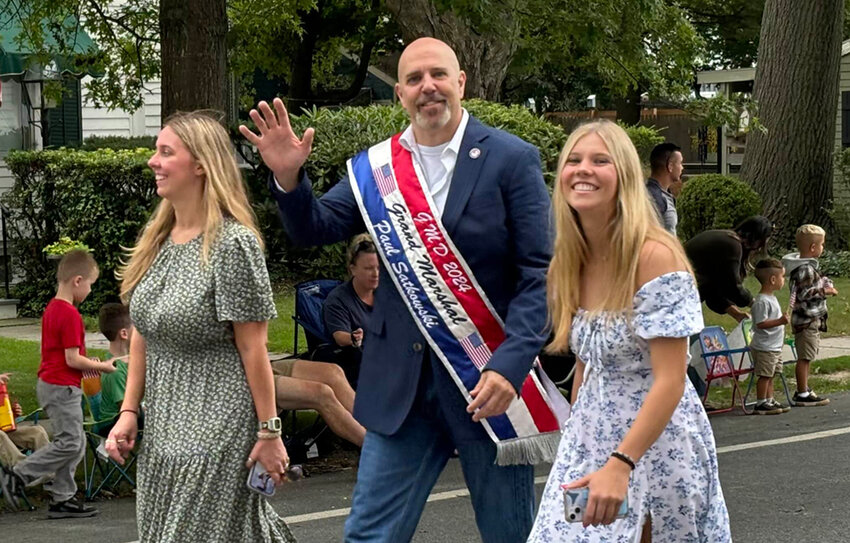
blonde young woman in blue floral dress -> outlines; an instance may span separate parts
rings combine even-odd
[[[703,328],[700,300],[692,273],[680,243],[660,226],[645,190],[639,159],[626,133],[614,123],[602,121],[582,125],[570,136],[561,156],[553,204],[557,229],[554,256],[548,275],[549,300],[555,334],[550,350],[564,351],[571,346],[577,357],[570,414],[529,541],[537,543],[563,542],[574,543],[723,543],[731,541],[728,515],[719,481],[713,433],[695,390],[686,378],[689,337]],[[572,488],[589,487],[589,498],[582,523],[565,521],[562,483]],[[619,520],[616,514],[627,497],[629,513]]]
[[[158,135],[155,153],[148,163],[155,176],[157,192],[162,199],[139,238],[122,273],[122,297],[130,299],[130,314],[137,331],[131,337],[128,379],[121,413],[105,444],[111,457],[122,463],[137,438],[137,414],[143,394],[145,401],[145,431],[138,462],[137,521],[140,543],[256,543],[294,542],[291,532],[265,499],[246,487],[249,465],[259,461],[279,484],[289,460],[278,432],[261,429],[260,422],[276,417],[275,390],[266,347],[268,321],[276,315],[261,240],[227,133],[217,121],[198,111],[172,116]]]

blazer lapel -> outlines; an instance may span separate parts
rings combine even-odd
[[[445,207],[442,217],[442,222],[447,232],[451,235],[464,209],[473,189],[479,178],[483,164],[486,159],[488,150],[486,146],[480,144],[488,135],[484,126],[474,118],[470,116],[461,144],[455,168],[453,173]]]

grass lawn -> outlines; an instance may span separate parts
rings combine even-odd
[[[35,386],[40,357],[40,347],[38,342],[18,340],[0,337],[0,373],[12,372],[8,387],[13,400],[18,400],[26,414],[38,408],[35,390]],[[270,351],[291,353],[293,349],[293,336],[294,322],[292,318],[294,311],[294,292],[291,286],[284,285],[276,288],[275,302],[279,318],[270,321],[268,347]],[[106,358],[107,352],[89,348],[88,355]],[[299,350],[306,348],[306,339],[300,329]],[[87,323],[87,329],[96,330],[96,318]]]
[[[25,412],[29,412],[37,408],[35,385],[40,353],[38,342],[14,340],[0,337],[0,372],[13,372],[9,387],[12,397],[20,402]],[[292,285],[275,286],[275,301],[278,317],[269,323],[268,347],[270,351],[293,353],[294,307],[294,291]],[[811,387],[825,394],[839,390],[850,390],[850,357],[840,357],[816,363],[812,366]],[[837,278],[834,283],[840,295],[830,299],[829,331],[826,336],[850,335],[850,278]],[[720,325],[728,331],[734,328],[736,323],[731,317],[718,315],[704,308],[705,325]],[[731,389],[723,387],[712,387],[711,398],[720,401],[729,397]],[[777,295],[781,306],[786,307],[789,298],[788,288],[783,288]],[[758,283],[752,276],[745,281],[745,286],[752,292],[758,292]],[[303,330],[299,330],[299,350],[303,350],[306,346]],[[793,382],[794,371],[793,366],[786,366],[785,371]],[[107,353],[91,350],[90,355],[104,357]]]
[[[294,294],[294,289],[292,285],[280,285],[275,288],[275,294],[274,298],[278,317],[270,322],[268,336],[268,349],[273,352],[293,353],[293,336],[294,322],[293,318],[295,305]],[[299,326],[299,337],[298,341],[299,351],[306,350],[306,340],[303,331]]]
[[[850,278],[834,278],[835,287],[838,291],[838,296],[828,298],[827,304],[829,309],[828,332],[824,334],[825,337],[850,335]],[[733,318],[727,315],[719,315],[709,310],[703,305],[703,312],[706,326],[717,325],[721,326],[729,333],[737,324]],[[788,308],[789,292],[787,284],[784,288],[775,294],[782,308]],[[745,281],[745,286],[751,293],[757,293],[761,287],[754,277],[750,276]]]
[[[12,372],[8,386],[11,398],[18,401],[22,406],[24,413],[29,413],[38,408],[38,404],[35,391],[35,386],[40,358],[40,343],[33,341],[26,341],[0,337],[0,373]],[[91,356],[97,356],[103,359],[107,356],[106,350],[91,349],[86,352]]]
[[[827,396],[832,393],[850,390],[850,356],[842,356],[814,362],[811,366],[808,385],[821,396]],[[709,400],[717,406],[728,406],[732,392],[731,385],[718,386],[712,385],[709,395]],[[789,388],[789,394],[793,395],[796,388],[795,365],[786,365],[783,372]],[[780,379],[774,379],[774,397],[783,404],[787,402]],[[749,374],[746,379],[738,382],[743,388],[742,393],[745,393],[749,378]],[[747,399],[748,403],[755,400],[755,382],[752,391]]]

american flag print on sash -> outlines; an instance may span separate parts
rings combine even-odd
[[[462,347],[476,366],[480,368],[486,364],[491,355],[489,348],[483,342],[477,333],[473,333],[459,341]]]
[[[373,170],[380,194],[384,197],[398,189],[389,164],[386,164]]]

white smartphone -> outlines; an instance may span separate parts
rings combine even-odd
[[[582,522],[583,518],[583,514],[586,509],[589,493],[589,489],[586,487],[574,489],[568,489],[564,487],[567,485],[561,485],[564,496],[565,521],[570,522]],[[627,497],[622,503],[616,517],[618,519],[626,517],[629,511]]]
[[[252,466],[249,472],[247,483],[248,488],[263,495],[271,497],[275,494],[275,486],[274,481],[261,463],[257,461]]]

